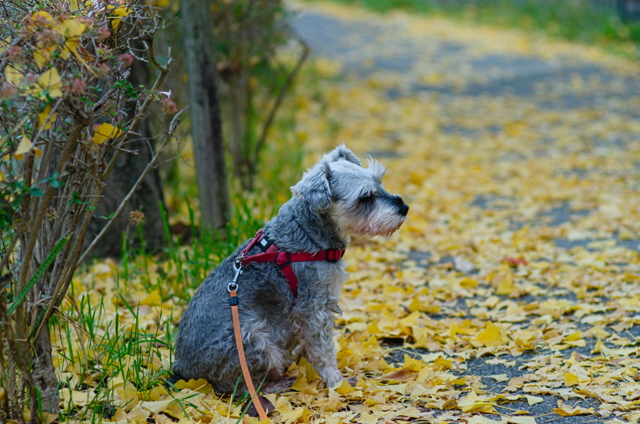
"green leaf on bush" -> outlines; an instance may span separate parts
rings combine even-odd
[[[109,220],[114,218],[117,213],[117,210],[115,211],[108,215],[110,216],[97,216],[95,217],[103,219],[107,219]]]
[[[45,194],[44,193],[40,188],[36,187],[31,187],[30,190],[30,194],[33,196],[37,197],[41,197]]]

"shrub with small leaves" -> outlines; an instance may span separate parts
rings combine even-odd
[[[0,422],[11,420],[24,422],[24,411],[29,410],[33,421],[45,419],[44,414],[59,411],[58,384],[51,359],[48,322],[65,295],[78,264],[87,253],[83,248],[88,225],[115,162],[122,153],[128,153],[125,143],[153,101],[160,100],[157,93],[168,71],[170,58],[162,65],[153,52],[153,36],[160,24],[160,19],[153,9],[145,5],[71,0],[29,2],[5,0],[0,8],[0,279],[0,385],[3,389],[0,399]],[[155,66],[155,83],[150,87],[133,87],[128,81],[133,60],[147,61]],[[135,102],[135,113],[128,115],[122,111],[130,102]],[[168,133],[163,147],[171,137]]]

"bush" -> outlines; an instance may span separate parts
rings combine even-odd
[[[84,247],[87,227],[115,162],[122,153],[130,154],[125,145],[153,101],[160,100],[165,111],[174,112],[172,103],[159,89],[167,73],[169,63],[159,64],[153,50],[153,37],[160,23],[155,11],[147,6],[70,1],[65,2],[5,0],[0,11],[0,168],[0,227],[2,232],[0,268],[0,403],[0,421],[29,419],[37,421],[41,418],[39,411],[58,412],[58,383],[52,366],[48,323],[66,293],[74,273],[87,251]],[[155,82],[150,88],[134,87],[128,82],[129,67],[134,60],[150,61],[157,70]],[[169,142],[176,122],[174,118],[159,151]],[[135,114],[128,116],[122,112],[128,102],[134,102]],[[119,209],[106,219],[115,219]]]

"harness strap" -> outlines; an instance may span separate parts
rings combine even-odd
[[[236,290],[229,290],[230,296],[229,301],[231,308],[235,340],[243,376],[252,401],[257,411],[261,421],[265,421],[269,419],[263,408],[262,404],[256,393],[247,364],[243,346],[238,308],[238,300]]]
[[[345,252],[344,250],[334,249],[324,250],[313,253],[303,252],[292,253],[280,250],[266,238],[262,229],[260,229],[252,240],[242,252],[240,259],[243,267],[252,262],[259,263],[272,262],[279,268],[286,278],[290,289],[296,298],[298,294],[298,280],[290,264],[294,262],[319,261],[336,262],[342,258]],[[248,253],[256,244],[261,247],[263,253],[247,256]]]

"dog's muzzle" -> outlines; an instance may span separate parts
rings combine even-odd
[[[406,204],[405,204],[403,200],[400,196],[396,195],[392,196],[393,202],[393,203],[397,208],[398,206],[398,213],[402,215],[402,216],[406,216],[410,207]]]

